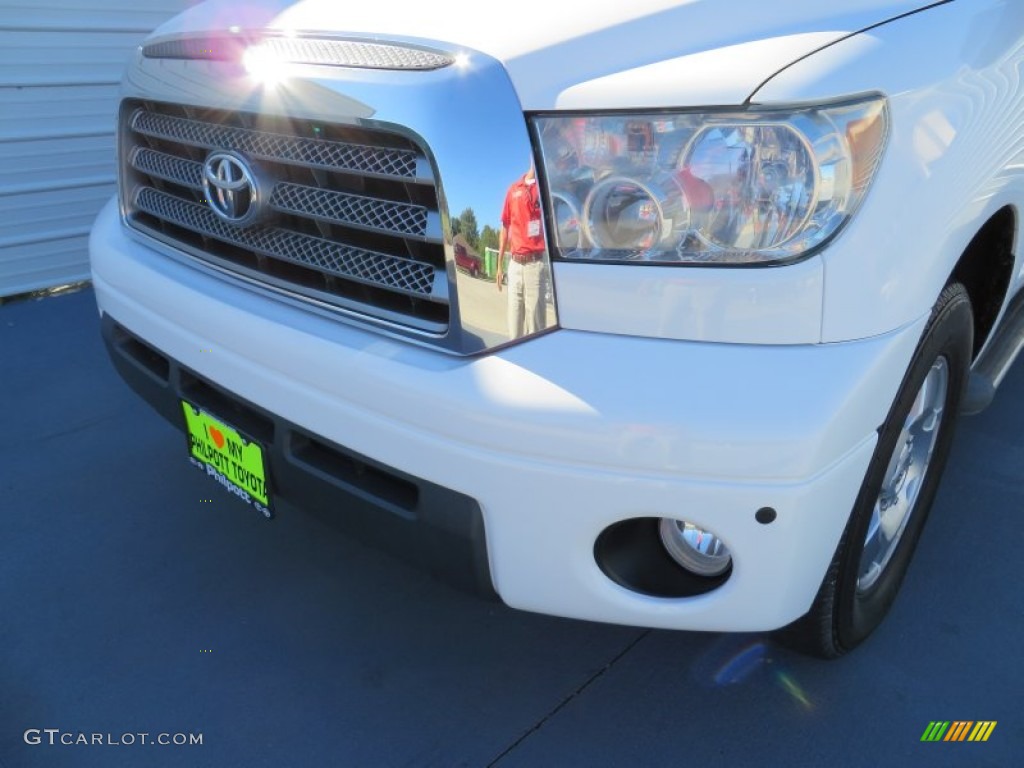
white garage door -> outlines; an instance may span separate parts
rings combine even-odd
[[[144,35],[195,0],[0,0],[0,297],[88,278],[86,239],[91,222],[115,189],[114,120],[120,78],[126,59]]]

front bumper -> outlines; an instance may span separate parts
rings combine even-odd
[[[90,244],[100,312],[200,378],[324,441],[478,503],[486,536],[487,563],[495,590],[510,607],[585,619],[665,628],[745,631],[776,629],[808,610],[841,535],[883,422],[925,321],[875,339],[833,345],[751,346],[682,342],[561,330],[482,357],[456,358],[383,337],[286,305],[164,256],[125,234],[113,204],[98,219]],[[734,554],[733,572],[722,586],[698,597],[666,599],[639,594],[611,581],[595,563],[594,542],[605,528],[626,518],[676,516],[714,530]],[[756,510],[768,506],[779,512],[769,526],[755,521]]]
[[[473,499],[380,464],[329,442],[204,380],[128,332],[108,314],[103,315],[101,327],[104,341],[115,368],[130,387],[180,430],[185,431],[181,401],[186,400],[224,418],[264,445],[270,471],[272,495],[324,516],[328,522],[396,554],[454,584],[488,597],[494,595],[487,563],[482,517],[479,506]]]

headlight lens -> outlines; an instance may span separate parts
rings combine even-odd
[[[888,112],[884,98],[874,97],[856,102],[792,110],[622,114],[598,116],[539,116],[534,119],[541,152],[556,255],[569,259],[620,262],[743,264],[777,264],[796,260],[831,238],[856,211],[876,172],[888,132]]]

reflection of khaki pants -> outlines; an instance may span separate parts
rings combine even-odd
[[[515,338],[534,333],[543,328],[545,324],[545,266],[542,259],[523,264],[510,259],[508,267],[508,325],[510,337]]]

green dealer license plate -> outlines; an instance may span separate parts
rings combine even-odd
[[[186,401],[182,401],[188,435],[191,462],[228,491],[237,496],[267,517],[271,517],[271,501],[266,476],[266,467],[263,448],[260,444],[248,438],[234,428],[203,410]]]

